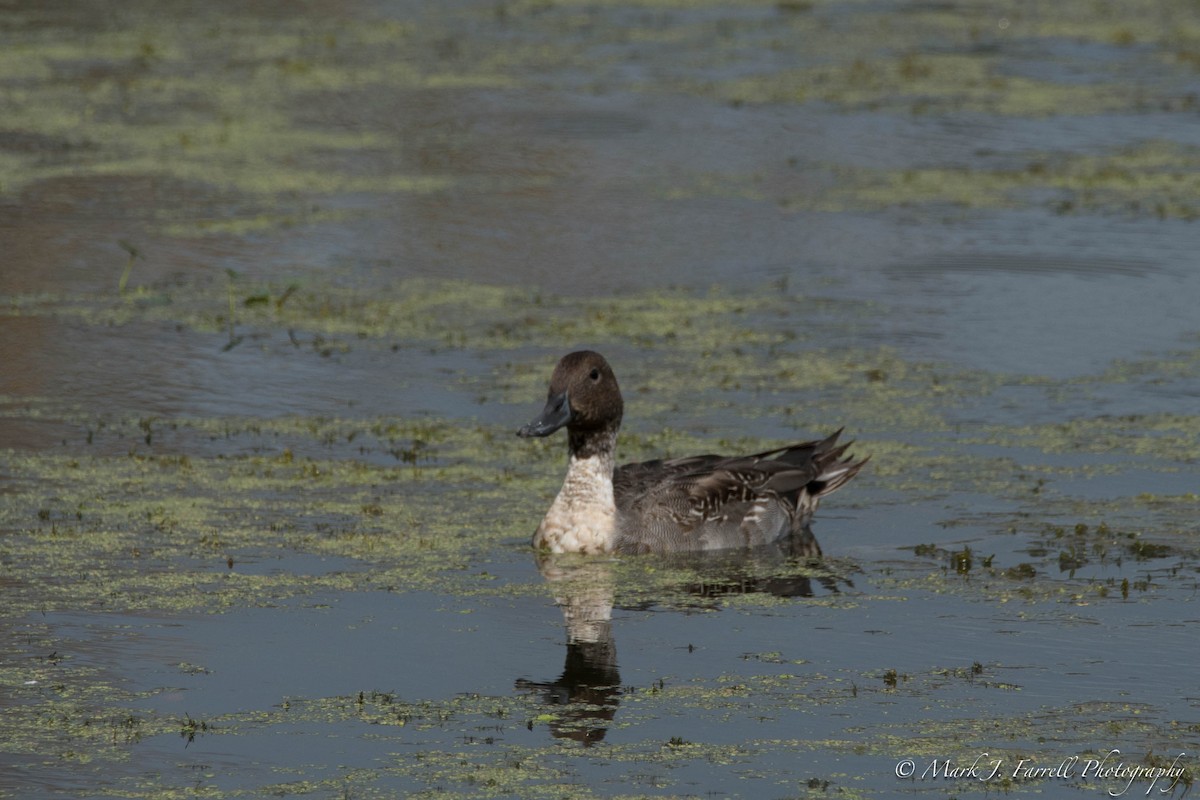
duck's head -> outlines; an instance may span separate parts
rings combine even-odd
[[[585,434],[619,428],[623,412],[623,401],[615,375],[605,358],[597,352],[584,350],[569,353],[560,360],[551,377],[546,405],[540,415],[517,432],[522,437],[544,437],[565,426],[572,433]]]

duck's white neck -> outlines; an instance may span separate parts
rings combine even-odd
[[[571,435],[567,472],[563,485],[534,536],[533,546],[552,552],[607,553],[613,550],[616,538],[616,510],[613,486],[616,430],[587,437],[586,442]]]

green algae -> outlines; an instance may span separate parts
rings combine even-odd
[[[357,423],[295,419],[262,420],[175,420],[161,425],[227,434],[250,429],[261,435],[308,436],[317,441],[342,440],[360,431],[360,448],[369,439],[382,450],[397,450],[396,468],[372,468],[360,462],[295,456],[286,447],[269,456],[195,457],[132,453],[121,456],[70,456],[11,452],[5,458],[15,487],[3,512],[3,558],[19,566],[23,575],[4,613],[75,608],[217,610],[271,603],[296,594],[347,589],[364,578],[345,573],[351,563],[372,564],[365,584],[392,590],[446,586],[443,571],[474,582],[457,571],[464,562],[484,563],[498,544],[526,536],[519,513],[495,519],[490,515],[512,503],[501,489],[484,487],[456,447],[478,452],[479,429],[433,421]],[[239,562],[287,552],[305,552],[351,560],[328,574],[242,574]],[[417,442],[440,453],[440,463],[416,456]],[[70,575],[69,581],[36,580],[38,575]],[[447,502],[455,511],[449,515],[436,511]],[[113,435],[121,423],[110,423],[106,432]]]
[[[109,418],[99,435],[142,442],[145,435],[273,443],[270,455],[179,456],[144,452],[105,456],[6,453],[17,488],[5,510],[3,558],[29,577],[30,589],[13,591],[12,618],[37,610],[94,608],[112,611],[222,612],[326,592],[430,590],[458,595],[546,594],[542,584],[491,580],[478,573],[500,550],[527,559],[524,543],[534,517],[527,498],[552,493],[560,468],[560,446],[553,443],[496,455],[487,444],[510,432],[450,419],[345,419],[292,416],[273,418]],[[517,745],[516,731],[570,730],[570,707],[549,713],[529,696],[469,696],[439,702],[366,689],[352,696],[288,699],[279,708],[192,719],[145,712],[135,697],[107,698],[98,713],[78,703],[61,705],[40,700],[25,722],[14,723],[13,742],[27,742],[38,731],[68,758],[123,762],[138,743],[160,737],[238,737],[295,726],[361,725],[365,735],[421,736],[420,758],[325,780],[291,775],[257,787],[263,791],[383,793],[392,780],[430,797],[577,796],[581,772],[596,762],[637,764],[661,789],[687,791],[675,774],[719,765],[746,764],[779,751],[957,753],[965,740],[996,747],[993,731],[1020,738],[1065,736],[1059,722],[1011,716],[972,729],[976,739],[964,739],[964,720],[925,726],[916,750],[899,747],[910,731],[795,743],[753,738],[739,745],[711,743],[689,731],[670,741],[643,740],[603,746],[581,761],[560,745]],[[889,691],[933,703],[950,713],[972,703],[956,694],[955,684],[993,692],[1015,691],[1015,684],[963,667],[937,668],[889,686],[874,673],[820,672],[788,656],[755,659],[761,668],[626,690],[614,728],[625,731],[682,713],[714,723],[772,725],[771,717],[853,707]],[[937,568],[922,574],[880,578],[869,596],[829,597],[814,602],[844,610],[905,601],[915,594],[951,594],[971,602],[1037,606],[1118,602],[1119,590],[1092,581],[1054,578],[1040,567],[1030,577],[1010,577],[1011,562],[980,560],[966,575]],[[906,493],[976,490],[1004,494],[1012,463],[881,438],[866,442],[877,463],[871,480]],[[696,597],[695,586],[714,580],[698,567],[638,558],[614,563],[609,579],[615,603],[757,615],[794,601],[752,592]],[[879,369],[889,377],[862,383],[888,391],[876,400],[885,409],[896,401],[896,387],[911,384],[906,403],[927,405],[922,415],[892,419],[895,427],[924,426],[954,404],[991,390],[995,381],[907,364],[889,354],[859,364],[850,374]],[[764,393],[773,381],[836,392],[858,392],[860,385],[835,368],[790,376],[765,356],[751,361],[740,390]],[[330,573],[241,574],[238,564],[274,553],[300,552],[341,559]],[[667,430],[626,437],[630,456],[701,448],[706,438],[693,432]],[[739,578],[823,577],[856,571],[856,564],[833,560],[824,565],[765,563],[742,571]],[[413,454],[390,465],[297,453],[340,447],[348,441],[370,453],[392,449]],[[547,365],[532,365],[514,379],[507,371],[494,378],[515,399],[544,384]],[[77,424],[101,428],[84,410],[59,401],[35,399],[24,406],[36,415],[69,414]],[[169,797],[174,789],[147,776],[141,789],[121,789],[121,796]],[[1158,722],[1120,728],[1138,739],[1166,735]],[[669,397],[687,392],[687,385],[658,378],[650,388]],[[35,575],[74,574],[72,583],[32,585]],[[985,441],[1012,440],[1017,431],[999,426]],[[491,473],[503,467],[504,487],[489,487]],[[942,391],[917,392],[935,374]],[[46,713],[64,720],[58,727],[43,725]],[[208,787],[208,797],[242,796]],[[1030,745],[1015,745],[1005,753],[1028,753]],[[104,682],[78,674],[102,693]],[[617,781],[616,785],[637,792],[637,782]]]
[[[39,588],[37,605],[13,605],[14,614],[36,607],[65,607],[102,598],[118,607],[208,608],[269,603],[294,594],[346,587],[349,575],[247,577],[226,564],[267,552],[305,552],[350,559],[371,575],[368,585],[399,591],[445,585],[446,564],[468,564],[502,543],[522,543],[533,520],[521,497],[549,498],[558,479],[560,444],[539,442],[485,456],[510,431],[445,419],[215,418],[98,418],[75,402],[47,398],[12,398],[4,404],[9,418],[62,419],[99,437],[152,441],[153,435],[262,442],[273,455],[198,457],[133,452],[123,457],[52,456],[9,452],[12,476],[22,486],[3,525],[27,538],[10,540],[9,555],[19,551],[32,572],[72,570],[71,564],[104,564],[73,585]],[[1054,477],[1095,472],[1095,466],[1047,467],[887,438],[885,430],[942,432],[968,444],[1031,448],[1046,453],[1127,451],[1166,468],[1195,458],[1194,419],[1181,416],[1084,419],[1044,426],[991,426],[964,440],[947,417],[962,403],[978,401],[1006,384],[1007,378],[906,361],[887,348],[870,351],[816,348],[794,333],[810,315],[825,315],[828,303],[799,294],[673,291],[587,300],[526,293],[457,282],[405,281],[371,293],[308,283],[236,285],[239,296],[266,300],[234,304],[236,329],[280,336],[301,324],[324,335],[353,337],[351,347],[386,347],[398,339],[438,347],[513,349],[533,345],[567,347],[575,341],[649,343],[666,332],[672,348],[646,367],[621,373],[641,417],[678,410],[683,395],[689,409],[744,407],[742,392],[768,399],[760,413],[803,418],[804,410],[785,396],[809,394],[842,409],[841,420],[873,434],[863,448],[875,458],[866,480],[911,496],[967,491],[1010,497],[1069,514],[1029,491]],[[168,302],[138,302],[160,290],[143,288],[124,298],[9,297],[12,313],[70,316],[94,325],[182,324],[216,333],[226,324],[226,286],[200,284],[171,288]],[[631,459],[701,451],[715,444],[705,434],[666,427],[645,433],[634,427],[622,438],[622,454]],[[485,391],[511,402],[537,402],[555,356],[510,364],[492,376]],[[670,595],[669,587],[686,585],[691,574],[667,570],[626,582],[625,602]],[[467,497],[511,512],[499,528],[468,512],[448,520],[434,510]],[[350,442],[362,453],[391,453],[396,466],[292,453],[334,448]],[[686,365],[699,357],[705,364],[715,390],[701,399],[690,393]],[[717,441],[723,449],[764,449],[773,443],[742,437]],[[1134,499],[1135,504],[1186,509],[1188,497]],[[201,566],[200,572],[144,569],[146,564],[171,564],[181,560]],[[844,322],[877,310],[836,305]],[[465,579],[454,584],[461,593],[498,589]],[[1000,529],[1022,524],[1018,514],[988,523]],[[1057,584],[1049,584],[1045,598],[1070,594]],[[224,502],[231,491],[242,499],[234,512]],[[997,577],[1020,565],[996,563]],[[945,578],[934,572],[925,584],[929,589]],[[1168,366],[1146,364],[1142,377]],[[728,602],[770,603],[750,596]]]
[[[473,348],[497,351],[534,347],[565,350],[584,342],[636,347],[655,356],[656,368],[648,369],[635,362],[621,369],[622,383],[643,403],[643,415],[680,407],[674,396],[691,381],[690,365],[702,358],[713,393],[697,397],[691,402],[731,406],[747,391],[764,397],[764,413],[799,417],[809,414],[805,396],[835,399],[849,425],[868,417],[936,430],[946,428],[933,408],[945,408],[985,395],[1002,384],[998,377],[903,360],[891,347],[830,349],[815,344],[852,330],[858,321],[880,311],[875,303],[855,304],[763,288],[738,294],[721,289],[669,289],[605,298],[557,296],[457,281],[405,280],[377,289],[353,289],[300,279],[283,285],[236,284],[231,312],[229,286],[204,281],[168,287],[141,287],[126,298],[33,294],[6,297],[9,315],[70,318],[97,327],[117,325],[173,325],[213,334],[226,330],[264,342],[304,341],[323,353],[417,345],[436,351]],[[497,396],[508,402],[531,402],[542,394],[553,362],[510,362],[489,383],[485,396]]]
[[[351,463],[290,457],[260,458],[49,457],[13,454],[10,468],[16,479],[29,479],[24,492],[14,492],[1,526],[11,533],[4,538],[2,556],[29,575],[70,575],[70,581],[19,580],[5,614],[87,607],[124,611],[142,610],[211,611],[273,603],[294,595],[369,585],[382,589],[448,588],[446,572],[456,576],[464,563],[487,563],[486,553],[516,538],[520,517],[506,524],[482,524],[480,501],[490,502],[492,510],[506,506],[503,492],[476,487],[446,488],[463,477],[449,469],[429,469],[414,479],[418,466],[382,472]],[[242,574],[237,564],[274,553],[307,552],[375,565],[354,576],[340,569],[324,574]],[[403,498],[384,493],[384,488],[415,480]],[[438,505],[447,502],[464,512],[437,515]],[[419,486],[438,487],[425,500]],[[297,504],[297,491],[310,499]],[[478,579],[459,575],[468,585]]]
[[[1092,417],[1035,426],[1012,426],[1001,429],[994,427],[988,430],[988,438],[993,441],[1003,439],[1013,446],[1034,447],[1046,453],[1117,453],[1146,459],[1147,469],[1177,469],[1180,465],[1194,462],[1200,455],[1200,416],[1167,413],[1154,414]]]
[[[267,199],[291,193],[439,192],[455,184],[454,176],[418,173],[395,164],[357,176],[325,167],[338,154],[384,151],[394,139],[385,129],[340,130],[330,125],[296,125],[296,114],[314,94],[382,86],[409,91],[499,88],[510,83],[503,75],[430,71],[413,63],[413,34],[430,30],[392,21],[345,21],[324,33],[299,20],[269,25],[203,14],[165,24],[143,21],[119,29],[60,35],[9,37],[0,66],[5,88],[3,106],[9,130],[31,130],[66,143],[68,157],[49,161],[33,157],[13,160],[2,190],[11,194],[36,181],[51,181],[59,177],[152,175],[185,184],[197,183]],[[211,222],[173,218],[167,210],[166,226],[174,232],[211,233]],[[269,225],[272,214],[242,224]]]
[[[19,27],[5,35],[0,71],[6,129],[37,137],[43,146],[0,151],[5,194],[61,180],[117,180],[146,175],[173,189],[159,194],[203,198],[199,214],[193,204],[168,202],[156,209],[154,224],[169,236],[237,235],[372,215],[297,201],[299,196],[323,200],[348,195],[417,195],[544,186],[557,180],[550,170],[517,178],[470,176],[421,164],[421,160],[395,151],[398,137],[393,119],[362,115],[346,126],[309,112],[324,99],[341,94],[371,95],[390,103],[410,95],[529,89],[553,70],[591,72],[611,87],[667,95],[685,93],[736,104],[816,104],[913,113],[970,112],[1017,117],[1138,111],[1165,106],[1188,110],[1187,92],[1146,86],[1116,67],[1104,82],[1027,77],[1011,67],[1022,45],[1053,47],[1059,41],[1088,42],[1134,58],[1134,65],[1174,71],[1183,87],[1200,39],[1190,8],[1178,2],[1098,13],[1092,0],[1073,0],[1035,14],[1017,4],[881,11],[866,4],[815,3],[799,14],[778,3],[645,2],[646,20],[605,29],[590,18],[606,4],[510,3],[465,15],[476,28],[431,9],[415,20],[343,18],[320,26],[302,18],[266,22],[202,12],[157,23],[122,13],[118,24],[87,31]],[[1139,175],[1134,186],[1110,173],[1129,160],[1117,154],[1091,171],[1085,158],[1042,180],[1018,171],[976,171],[939,167],[856,177],[858,187],[781,200],[786,206],[819,209],[876,206],[894,199],[994,207],[1028,186],[1065,190],[1058,208],[1075,212],[1122,210],[1189,219],[1195,216],[1188,153],[1176,160],[1172,176]],[[621,78],[613,50],[634,54],[649,42],[687,51],[701,47],[729,75],[701,78],[687,73]],[[763,189],[747,177],[697,174],[691,186],[646,189],[677,198],[709,193],[763,200]],[[764,68],[746,42],[793,58]],[[437,148],[470,140],[469,132],[438,133],[430,143]],[[479,24],[499,21],[510,33],[494,35]]]
[[[1185,414],[1080,418],[1057,424],[963,426],[956,413],[1020,379],[909,361],[890,348],[860,345],[852,334],[890,309],[765,287],[661,290],[587,299],[453,281],[397,281],[367,288],[307,271],[269,281],[212,275],[148,284],[113,260],[111,297],[53,292],[3,298],[7,313],[69,320],[90,329],[157,326],[269,346],[306,346],[326,357],[394,347],[483,354],[494,371],[446,379],[462,391],[535,408],[557,355],[584,342],[634,353],[618,370],[631,404],[621,454],[632,459],[723,449],[761,450],[776,442],[675,424],[695,413],[784,419],[805,437],[844,422],[873,460],[858,485],[904,504],[945,502],[943,526],[993,538],[931,545],[892,571],[871,571],[868,590],[804,600],[821,609],[862,610],[944,595],[968,607],[1016,609],[1021,620],[1086,605],[1150,601],[1191,579],[1195,565],[1194,493],[1141,494],[1106,500],[1062,494],[1062,483],[1127,469],[1179,472],[1197,459],[1196,420]],[[1093,43],[1193,74],[1196,36],[1193,7],[1069,2],[1035,13],[1017,4],[941,8],[934,4],[880,16],[870,4],[738,3],[737,8],[774,11],[763,24],[726,19],[730,3],[649,0],[625,4],[651,10],[717,10],[680,24],[595,25],[593,3],[510,2],[478,12],[507,20],[504,47],[478,46],[443,23],[256,24],[225,17],[177,27],[149,22],[66,41],[47,34],[0,47],[7,129],[39,132],[42,151],[0,151],[0,190],[9,195],[82,175],[107,183],[142,173],[206,204],[206,211],[168,204],[151,221],[166,236],[231,236],[353,220],[365,212],[311,206],[309,198],[351,193],[432,195],[462,190],[545,186],[552,178],[537,173],[512,180],[470,178],[385,155],[400,139],[391,122],[346,125],[303,117],[303,108],[344,92],[373,98],[527,87],[548,66],[597,71],[614,87],[614,50],[631,42],[696,47],[740,77],[705,80],[640,77],[630,87],[643,92],[686,92],[732,104],[799,103],[920,115],[955,111],[1023,117],[1192,108],[1185,96],[1136,88],[1117,71],[1095,84],[1065,84],[1013,74],[1007,43],[1061,38]],[[431,591],[466,599],[557,595],[561,587],[486,574],[496,562],[528,560],[527,536],[561,476],[562,442],[511,443],[511,428],[452,419],[129,416],[63,397],[0,397],[5,419],[67,422],[108,454],[94,454],[77,442],[58,451],[5,450],[0,536],[6,603],[0,615],[16,625],[53,611],[175,614],[224,613],[335,593]],[[36,659],[0,671],[3,686],[38,681],[7,708],[0,749],[80,765],[128,764],[147,740],[224,739],[341,725],[336,736],[393,743],[394,759],[322,779],[296,766],[239,789],[216,789],[217,769],[198,770],[185,788],[164,771],[96,792],[146,798],[280,795],[478,797],[695,795],[704,767],[737,765],[748,774],[771,755],[801,753],[945,756],[973,743],[1017,756],[1119,735],[1148,749],[1166,740],[1196,750],[1195,726],[1132,703],[1071,704],[1056,712],[979,714],[980,694],[1019,691],[1020,675],[1002,681],[996,664],[895,671],[886,659],[863,669],[818,672],[787,648],[717,677],[627,687],[613,728],[626,738],[588,750],[546,736],[585,704],[552,709],[523,696],[420,699],[364,687],[363,692],[193,719],[149,710],[109,674],[58,657],[49,632]],[[777,198],[752,176],[707,174],[647,191],[671,199],[735,197],[813,211],[947,205],[980,210],[1038,205],[1055,212],[1194,218],[1196,152],[1189,147],[1151,142],[1086,156],[1031,151],[1003,170],[920,165],[896,171],[830,167],[834,188],[813,198]],[[757,591],[734,592],[700,566],[643,559],[618,562],[599,583],[619,606],[758,616],[801,602]],[[1195,377],[1195,350],[1122,365],[1069,387]],[[853,559],[740,565],[737,580],[840,579],[863,571]],[[802,67],[754,74],[720,25],[760,38],[766,53],[806,44]],[[763,717],[792,714],[791,723],[828,713],[849,715],[843,738],[795,737]],[[740,744],[712,741],[704,723],[763,730]],[[874,796],[841,771],[820,774],[841,797]],[[802,773],[788,766],[777,774],[778,793],[805,796]],[[898,528],[896,548],[917,548],[938,531]],[[412,55],[439,41],[447,54],[432,68]],[[649,737],[638,726],[674,718],[681,729]],[[882,724],[873,704],[915,701]],[[1136,563],[1133,581],[1088,571]],[[1001,510],[976,511],[962,493],[984,497]],[[845,15],[833,36],[823,12],[837,6]],[[855,508],[853,487],[825,507]],[[1007,534],[1025,551],[991,553]],[[697,392],[693,364],[705,364],[707,388]]]
[[[79,766],[128,762],[131,748],[146,739],[178,732],[180,720],[144,711],[140,706],[156,692],[132,692],[122,687],[117,677],[94,665],[77,663],[69,656],[59,656],[57,652],[45,653],[43,641],[50,637],[37,624],[22,626],[27,641],[12,648],[24,658],[0,670],[0,681],[9,699],[0,736],[0,752],[10,757],[33,753],[49,762]]]
[[[999,74],[992,59],[966,54],[909,54],[894,58],[863,59],[718,83],[713,89],[719,98],[732,103],[801,103],[818,101],[851,109],[899,110],[911,113],[934,113],[948,109],[1016,116],[1041,116],[1055,114],[1091,115],[1128,108],[1135,103],[1136,92],[1114,85],[1068,85]]]
[[[832,306],[848,316],[869,313],[869,309],[800,295],[738,294],[716,287],[705,290],[673,289],[608,298],[585,299],[528,292],[522,289],[450,280],[409,279],[374,288],[339,286],[324,279],[297,277],[277,285],[236,281],[231,287],[216,279],[138,288],[128,298],[36,293],[4,297],[8,314],[65,316],[98,326],[169,322],[204,332],[220,332],[230,326],[229,291],[234,291],[233,324],[238,331],[314,332],[324,336],[384,340],[405,339],[439,347],[507,349],[539,344],[550,346],[585,340],[632,342],[645,347],[665,341],[710,354],[736,347],[770,347],[811,337],[783,324],[806,307],[826,313]],[[779,328],[748,326],[743,321],[764,316],[781,321]],[[780,371],[799,372],[796,365],[784,365]],[[819,363],[801,372],[807,375],[822,367]]]
[[[1101,213],[1192,220],[1200,213],[1196,204],[1198,151],[1192,147],[1153,141],[1099,155],[1028,153],[1021,158],[1023,165],[994,170],[977,168],[932,166],[889,171],[838,168],[838,187],[818,198],[800,197],[783,201],[785,206],[797,209],[835,210],[849,208],[872,210],[900,206],[952,206],[968,209],[1023,208],[1039,205],[1056,214]]]
[[[663,790],[686,790],[684,775],[729,766],[751,770],[759,759],[780,756],[803,763],[809,754],[841,754],[893,760],[901,756],[957,760],[981,750],[1013,764],[1021,758],[1043,759],[1057,747],[1072,748],[1082,732],[1087,741],[1106,742],[1118,737],[1126,752],[1153,752],[1155,743],[1169,739],[1184,749],[1193,745],[1194,735],[1155,721],[1152,709],[1134,702],[1087,702],[1031,713],[984,717],[968,713],[980,701],[976,691],[1012,692],[1017,688],[992,677],[1004,664],[977,664],[909,674],[895,687],[849,689],[849,676],[783,673],[737,674],[640,690],[627,689],[622,702],[623,731],[641,719],[670,719],[685,711],[702,716],[718,729],[723,719],[737,721],[762,710],[767,699],[770,711],[758,721],[763,734],[746,736],[738,743],[711,741],[699,729],[663,740],[647,739],[596,744],[585,750],[572,749],[564,742],[542,747],[524,744],[524,731],[544,725],[547,717],[529,697],[465,694],[443,701],[408,701],[391,692],[368,691],[326,698],[288,700],[269,712],[235,713],[205,723],[204,735],[233,738],[286,725],[316,729],[336,725],[354,726],[357,736],[423,743],[421,748],[367,770],[349,770],[334,779],[285,780],[259,787],[274,792],[347,789],[368,797],[399,780],[411,796],[471,797],[641,796],[637,787],[652,777],[659,797]],[[926,697],[937,712],[920,723],[877,721],[866,728],[850,723],[844,739],[777,736],[775,717],[789,714],[810,715],[836,708],[846,715],[898,694]],[[602,787],[583,788],[583,772],[596,764],[617,768]],[[176,732],[161,730],[154,735],[183,735],[193,719],[171,720]],[[837,784],[861,779],[848,774],[830,773],[825,780]],[[775,778],[801,782],[803,774],[787,768]],[[138,796],[159,797],[167,788],[146,786]],[[212,797],[242,796],[209,788]],[[146,723],[113,720],[117,728]],[[1085,746],[1080,755],[1104,751]]]
[[[87,440],[145,442],[122,456],[7,454],[17,488],[0,524],[21,536],[9,539],[4,551],[34,574],[72,571],[86,563],[85,580],[34,588],[12,612],[101,601],[128,608],[198,608],[259,605],[296,594],[338,589],[355,580],[346,571],[366,570],[369,586],[400,591],[441,586],[449,573],[458,592],[532,591],[531,587],[496,587],[461,574],[462,565],[485,562],[495,548],[520,548],[536,518],[526,499],[549,500],[561,472],[561,443],[541,442],[495,448],[511,430],[440,418],[100,418],[72,401],[36,397],[6,400],[5,416],[59,420],[87,432]],[[1049,466],[1008,455],[1012,447],[1049,454],[1126,452],[1168,471],[1197,457],[1195,419],[1183,416],[1083,419],[1043,426],[982,426],[965,438],[950,419],[962,404],[977,402],[1011,382],[1009,378],[905,360],[889,348],[833,350],[810,343],[795,330],[824,325],[828,302],[787,292],[663,291],[585,300],[524,292],[452,281],[403,281],[369,292],[309,281],[284,285],[235,284],[234,326],[257,336],[289,336],[296,325],[326,337],[345,336],[351,348],[389,348],[395,340],[438,347],[514,350],[536,344],[561,351],[577,342],[637,344],[652,360],[620,371],[636,419],[734,408],[746,415],[745,395],[763,399],[758,412],[812,426],[803,397],[840,410],[836,422],[871,433],[860,452],[874,456],[864,481],[914,498],[973,492],[1017,502],[1012,514],[985,520],[995,530],[1021,529],[1030,506],[1058,516],[1078,513],[1068,502],[1041,494],[1046,482],[1113,471],[1092,463]],[[94,325],[180,324],[213,333],[227,323],[228,286],[199,284],[171,288],[168,303],[139,303],[154,288],[112,299],[19,296],[8,299],[12,313],[69,316]],[[660,426],[648,432],[632,424],[622,437],[622,457],[630,460],[713,449],[762,450],[776,442]],[[488,378],[466,384],[485,395],[535,405],[558,352],[542,360],[510,361]],[[248,557],[304,551],[354,564],[320,576],[241,575],[236,565]],[[181,442],[215,440],[267,448],[264,455],[171,455],[152,452],[163,435]],[[1188,497],[1143,497],[1130,501],[1137,508],[1154,507],[1156,521],[1139,531],[1154,541],[1183,524]],[[665,594],[696,576],[667,570],[654,576],[626,574],[626,603]],[[951,438],[978,450],[909,443],[908,431]],[[697,396],[687,365],[703,361],[710,390]],[[846,325],[875,308],[834,304]],[[1002,578],[1021,564],[996,562],[1001,595],[1015,592]],[[664,353],[650,343],[666,335],[672,346]],[[972,518],[949,510],[947,525]],[[763,596],[724,601],[767,604]],[[1122,519],[1114,501],[1110,520]],[[1050,594],[1067,591],[1051,582]]]
[[[1150,102],[1169,105],[1177,99],[1168,93],[1158,94],[1128,81],[1116,67],[1106,80],[1076,81],[1029,77],[1012,68],[1013,53],[1023,48],[1053,48],[1061,42],[1089,42],[1117,53],[1135,42],[1150,47],[1159,60],[1170,65],[1186,61],[1198,37],[1194,17],[1183,3],[1156,4],[1152,11],[1123,8],[1121,13],[1097,13],[1094,2],[1064,2],[1034,13],[1018,4],[959,4],[953,7],[925,6],[883,11],[868,4],[812,4],[812,13],[789,14],[747,28],[746,35],[758,35],[766,48],[791,54],[803,67],[743,70],[735,77],[682,84],[689,90],[712,95],[731,103],[824,103],[835,107],[926,114],[950,110],[1014,116],[1083,115],[1138,109]],[[724,44],[722,37],[695,25],[694,39],[708,35],[710,46]],[[736,50],[728,59],[735,63],[746,57]]]

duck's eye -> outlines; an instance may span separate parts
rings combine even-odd
[[[600,373],[598,368],[593,368],[589,375],[590,379],[594,382],[599,381],[600,377]]]

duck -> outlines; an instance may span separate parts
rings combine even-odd
[[[533,548],[547,553],[630,554],[716,551],[767,546],[799,536],[814,540],[809,526],[820,500],[850,482],[868,461],[845,455],[852,443],[837,444],[843,428],[823,439],[791,444],[751,455],[699,455],[616,465],[616,444],[625,406],[613,368],[599,352],[581,349],[563,356],[553,371],[544,408],[534,420],[517,431],[518,437],[546,437],[565,427],[568,447],[568,463],[564,483],[532,536]]]

